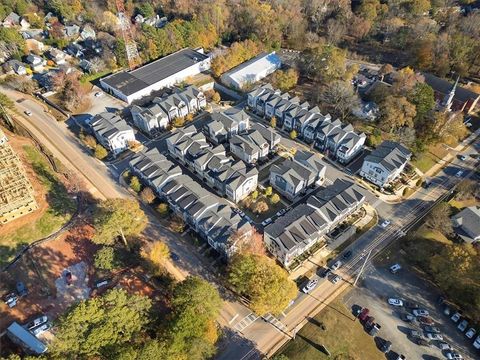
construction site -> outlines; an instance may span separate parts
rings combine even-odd
[[[28,214],[34,211],[38,208],[34,195],[34,191],[32,185],[27,177],[24,167],[20,159],[13,149],[8,143],[8,140],[4,132],[0,128],[0,225],[5,224],[24,215]]]

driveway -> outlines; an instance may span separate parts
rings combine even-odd
[[[407,359],[429,359],[429,356],[435,356],[441,359],[446,358],[439,348],[437,341],[432,341],[433,346],[429,348],[414,344],[407,336],[409,329],[421,330],[420,324],[405,323],[400,318],[401,312],[411,312],[403,308],[396,308],[388,305],[387,300],[390,296],[417,303],[420,307],[429,311],[430,315],[435,322],[435,326],[439,328],[445,340],[466,359],[478,359],[474,353],[475,349],[463,334],[457,330],[455,325],[448,317],[444,315],[436,304],[439,293],[427,283],[414,274],[404,269],[393,276],[386,267],[370,265],[361,286],[351,291],[344,299],[347,306],[357,305],[369,308],[370,312],[377,322],[382,326],[378,336],[392,342],[392,350],[397,353],[405,355]]]

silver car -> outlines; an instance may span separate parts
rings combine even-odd
[[[302,288],[303,292],[307,294],[311,291],[316,287],[318,283],[318,279],[312,279]]]
[[[31,331],[32,334],[37,337],[43,333],[51,328],[51,324],[47,322],[48,323],[44,323],[44,324],[37,327],[32,330]]]
[[[29,331],[35,328],[48,322],[48,317],[45,315],[39,316],[41,317],[36,318],[25,325],[25,329],[29,330]]]

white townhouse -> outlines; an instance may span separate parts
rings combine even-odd
[[[128,125],[126,121],[119,116],[113,113],[103,112],[95,116],[90,123],[90,125],[99,143],[115,155],[127,149],[129,141],[135,141],[135,135],[133,129]]]
[[[146,107],[142,107],[135,105],[130,108],[130,112],[131,112],[134,123],[137,127],[143,131],[148,134],[154,134],[156,131],[167,128],[169,124],[169,119],[167,115],[161,106],[157,103],[153,103]]]
[[[227,142],[233,135],[241,134],[250,129],[250,118],[243,109],[233,107],[229,109],[221,112],[215,112],[211,114],[211,121],[204,125],[203,129],[213,143],[218,144]]]
[[[252,130],[245,134],[237,135],[232,136],[229,141],[230,147],[230,151],[237,157],[247,163],[251,164],[255,164],[260,160],[265,158],[268,154],[270,149],[267,141],[258,130]]]

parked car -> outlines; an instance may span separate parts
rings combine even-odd
[[[334,271],[338,269],[342,266],[342,262],[339,260],[338,260],[330,266],[330,269]]]
[[[465,161],[466,160],[466,156],[462,154],[457,157],[462,161]]]
[[[397,273],[400,269],[401,271],[401,266],[399,264],[395,264],[390,267],[390,272],[393,274]]]
[[[24,326],[25,329],[30,331],[38,326],[45,324],[47,321],[48,323],[48,318],[46,315],[42,315],[42,316],[36,318],[28,323]]]
[[[445,354],[447,358],[447,359],[452,360],[462,360],[463,358],[458,352],[454,351],[450,351]]]
[[[403,321],[408,322],[413,322],[415,321],[415,317],[411,314],[407,313],[402,313],[401,316],[400,316]]]
[[[97,281],[95,285],[97,289],[107,286],[111,281],[111,279],[102,279],[98,281]]]
[[[440,342],[439,341],[438,346],[442,351],[447,350],[451,350],[453,349],[451,345],[445,342]]]
[[[358,316],[359,320],[363,322],[364,321],[365,321],[368,316],[369,312],[369,309],[367,308],[363,308],[359,314]]]
[[[101,92],[97,92],[93,95],[96,97],[99,97],[103,95]]]
[[[24,114],[30,117],[31,115],[32,117],[32,112],[27,110],[23,112],[25,113]]]
[[[397,358],[394,360],[406,360],[406,356],[402,354],[399,354]]]
[[[16,289],[19,296],[22,297],[26,296],[28,293],[28,291],[26,287],[23,282],[17,282],[16,285]]]
[[[452,310],[448,305],[444,305],[443,310],[444,315],[450,316],[452,311]]]
[[[343,254],[342,258],[345,260],[351,259],[349,258],[352,256],[352,252],[353,251],[349,250]]]
[[[458,178],[461,178],[463,174],[463,172],[464,171],[460,170],[454,175]]]
[[[414,339],[414,341],[417,345],[422,346],[430,347],[432,346],[429,341],[426,340],[422,338],[418,338]]]
[[[389,298],[388,301],[389,305],[400,307],[404,306],[403,305],[403,301],[399,299],[393,298]]]
[[[67,285],[70,286],[72,283],[72,273],[70,271],[66,271],[65,274],[65,280]]]
[[[37,337],[44,332],[50,329],[51,328],[51,324],[47,322],[48,323],[46,323],[35,328],[31,331],[32,334]]]
[[[392,346],[392,343],[389,341],[386,340],[381,344],[380,349],[383,353],[388,353],[390,350]]]
[[[337,284],[341,279],[342,278],[338,275],[334,274],[330,279],[330,280],[333,284]]]
[[[426,317],[421,316],[417,317],[417,320],[422,324],[429,325],[433,325],[434,323],[434,322],[431,318],[427,317]]]
[[[12,308],[16,306],[18,301],[18,297],[17,294],[14,293],[10,293],[4,296],[4,302],[10,307],[8,308]]]
[[[477,331],[473,328],[471,328],[466,332],[465,336],[470,339],[471,339],[475,336],[476,332]]]
[[[179,261],[180,259],[180,257],[175,253],[171,252],[170,255],[171,259],[174,261]]]
[[[270,218],[267,219],[263,221],[262,221],[261,225],[262,223],[262,226],[266,226],[271,223],[272,223],[272,219]]]
[[[458,312],[457,312],[451,316],[451,320],[456,323],[457,322],[460,320],[461,316],[462,315]]]
[[[477,337],[473,343],[473,345],[475,348],[480,350],[480,335],[478,336]]]
[[[457,327],[461,332],[464,332],[468,326],[468,321],[464,319],[464,320],[461,321]]]
[[[418,317],[418,316],[427,317],[429,316],[429,312],[427,310],[423,309],[415,309],[412,311],[413,315],[414,315]]]
[[[303,292],[307,294],[311,291],[316,287],[318,283],[318,279],[312,279],[302,288]]]
[[[369,335],[372,336],[376,336],[380,330],[381,329],[381,325],[377,323],[373,324],[369,331]]]
[[[279,210],[276,214],[276,216],[281,216],[285,214],[288,210],[286,208]]]
[[[411,309],[419,309],[420,306],[417,303],[409,301],[405,301],[404,304],[405,307]]]
[[[389,226],[391,222],[391,221],[386,219],[379,225],[383,228],[385,228]]]
[[[410,329],[410,334],[409,332],[410,337],[415,339],[416,338],[423,338],[423,336],[421,332],[417,330],[413,329]]]
[[[441,332],[439,328],[438,327],[426,325],[425,327],[424,325],[424,330],[429,333],[433,333],[440,334]]]
[[[333,271],[329,268],[326,268],[320,275],[321,278],[325,278],[331,274],[332,272]]]
[[[441,341],[443,340],[443,336],[440,334],[436,333],[432,333],[428,332],[426,335],[429,340],[437,340]]]

